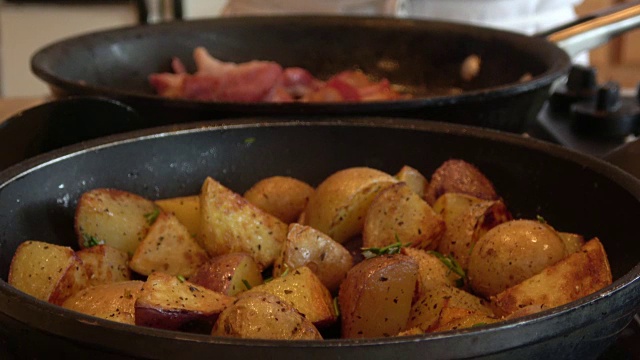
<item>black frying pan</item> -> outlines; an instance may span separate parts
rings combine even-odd
[[[571,54],[606,41],[611,35],[638,26],[640,22],[640,2],[634,1],[625,6],[626,10],[609,17],[601,14],[596,18],[550,36],[533,37],[497,30],[445,22],[388,18],[305,16],[226,18],[131,27],[95,33],[60,41],[37,52],[32,59],[32,71],[50,85],[55,95],[106,95],[132,106],[146,118],[162,123],[246,116],[355,115],[401,116],[460,123],[517,132],[524,131],[528,122],[535,117],[553,84],[568,72],[571,62],[563,47]],[[356,68],[416,91],[418,95],[412,100],[371,103],[269,104],[212,103],[164,99],[155,95],[147,80],[149,73],[169,71],[171,58],[178,55],[193,72],[192,50],[198,46],[205,46],[215,57],[226,61],[273,60],[285,66],[302,66],[323,79],[343,70]],[[482,62],[480,74],[470,82],[460,80],[460,65],[471,54],[480,55]],[[452,87],[464,89],[460,95],[424,95],[428,92]],[[520,81],[525,74],[531,74],[531,79]]]
[[[0,173],[0,336],[9,352],[21,358],[82,358],[103,359],[134,358],[313,359],[528,359],[596,359],[616,338],[640,309],[640,251],[637,239],[637,221],[640,217],[640,180],[603,161],[551,144],[523,137],[460,125],[413,120],[348,118],[342,120],[292,121],[257,119],[188,124],[117,135],[61,149],[27,160]],[[12,288],[5,282],[12,254],[20,243],[31,238],[66,245],[75,245],[72,221],[77,198],[88,189],[107,186],[125,189],[153,199],[197,193],[205,176],[211,176],[241,193],[259,179],[272,175],[291,175],[315,185],[334,170],[363,164],[393,173],[406,163],[427,174],[452,156],[472,162],[488,175],[515,216],[530,218],[540,215],[558,229],[600,237],[608,253],[615,282],[601,291],[570,304],[524,318],[478,328],[430,335],[353,341],[343,340],[297,342],[226,339],[123,325],[80,315],[35,299]]]

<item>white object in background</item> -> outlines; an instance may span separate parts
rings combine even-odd
[[[208,18],[219,16],[227,2],[226,0],[182,0],[183,12],[183,18],[189,20],[193,19]]]
[[[414,18],[437,19],[485,26],[518,32],[530,35],[556,26],[563,23],[572,21],[577,17],[574,8],[583,0],[408,0],[407,5],[408,16]]]
[[[44,82],[33,75],[30,68],[30,58],[38,49],[55,41],[87,32],[128,25],[137,24],[137,12],[134,6],[126,3],[81,5],[36,3],[30,4],[13,4],[0,2],[0,53],[2,57],[0,61],[0,96],[9,97],[19,97],[44,96],[49,94],[48,86]]]
[[[229,0],[222,13],[224,16],[243,15],[293,14],[315,14],[370,15],[381,15],[394,16],[403,11],[405,0],[292,0]]]

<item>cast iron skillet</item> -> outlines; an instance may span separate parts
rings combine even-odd
[[[453,124],[404,119],[354,118],[306,121],[254,119],[185,124],[116,135],[67,147],[29,159],[0,173],[0,334],[12,353],[25,357],[96,358],[205,358],[244,359],[255,357],[274,359],[442,359],[446,358],[521,359],[561,358],[566,359],[594,359],[611,344],[640,308],[640,268],[638,256],[637,221],[640,216],[640,180],[603,161],[544,142],[509,134]],[[291,175],[315,185],[334,171],[352,166],[369,166],[393,173],[406,163],[428,175],[448,158],[462,158],[477,165],[493,182],[515,217],[534,218],[539,214],[558,229],[600,237],[608,253],[615,282],[601,291],[570,304],[521,319],[465,330],[422,336],[351,341],[336,340],[296,342],[226,339],[123,325],[74,313],[27,296],[5,283],[12,254],[22,241],[35,239],[74,246],[73,213],[79,195],[89,189],[108,186],[131,191],[153,199],[197,193],[205,177],[210,175],[240,193],[259,179],[273,175]]]
[[[131,27],[89,34],[57,42],[38,51],[32,58],[32,71],[50,86],[55,95],[103,95],[120,100],[138,110],[143,117],[155,119],[158,124],[174,122],[249,116],[354,115],[399,116],[460,123],[522,133],[538,112],[555,80],[562,79],[572,63],[564,48],[571,54],[607,41],[612,35],[640,25],[640,2],[634,0],[614,15],[599,14],[585,19],[576,25],[549,35],[533,37],[497,30],[446,22],[389,18],[300,16],[222,18]],[[225,61],[273,60],[285,66],[301,66],[324,79],[340,71],[356,68],[419,92],[415,99],[372,103],[278,104],[219,103],[165,99],[155,95],[147,80],[149,73],[170,71],[170,60],[176,55],[193,71],[192,50],[198,46],[205,46],[213,56]],[[461,62],[472,53],[482,58],[480,75],[468,83],[459,77]],[[439,89],[452,87],[464,89],[460,95],[426,95],[417,89]],[[531,74],[531,79],[520,81],[525,74]]]

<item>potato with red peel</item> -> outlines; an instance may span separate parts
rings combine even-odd
[[[234,298],[216,292],[194,284],[178,276],[174,276],[159,272],[154,272],[147,278],[135,303],[135,325],[172,330],[184,330],[192,328],[206,328],[209,332],[221,312],[233,302]]]
[[[278,218],[285,223],[289,224],[296,221],[306,206],[309,199],[314,192],[314,188],[308,184],[300,180],[291,177],[279,176],[273,176],[261,180],[255,184],[249,189],[243,195],[247,200],[265,211]]]
[[[431,177],[425,196],[425,198],[429,204],[433,205],[440,196],[446,193],[462,193],[486,200],[497,200],[499,198],[491,181],[475,166],[463,160],[457,159],[446,160],[439,168],[434,171]]]
[[[18,289],[36,298],[58,305],[62,304],[69,297],[89,285],[89,278],[81,260],[71,248],[38,241],[26,241],[18,246],[11,262],[8,278],[8,283]]]
[[[249,254],[243,253],[231,253],[214,257],[198,268],[196,272],[188,280],[195,284],[203,286],[211,290],[230,296],[235,296],[242,292],[250,289],[263,283],[263,278],[259,266]]]
[[[366,167],[354,167],[338,171],[325,179],[316,189],[309,201],[302,215],[302,224],[310,226],[324,233],[339,243],[343,243],[352,237],[361,233],[363,228],[365,215],[369,206],[379,191],[392,184],[398,182],[396,178],[382,171]]]
[[[379,192],[371,203],[365,217],[363,233],[363,248],[380,248],[399,242],[410,243],[412,247],[429,250],[436,249],[445,231],[445,224],[441,216],[435,213],[429,204],[408,187],[406,183],[401,182],[389,186]]]
[[[394,336],[407,329],[407,325],[412,303],[418,287],[418,265],[414,259],[408,256],[400,254],[383,255],[365,260],[352,268],[341,285],[338,298],[342,319],[341,326],[343,338],[369,338]]]
[[[475,293],[488,298],[539,273],[545,268],[556,263],[561,260],[568,254],[562,239],[551,226],[536,220],[513,220],[501,224],[488,231],[474,246],[469,259],[468,274],[470,287]]]

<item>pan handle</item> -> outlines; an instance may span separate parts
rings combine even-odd
[[[588,15],[568,24],[544,32],[536,35],[554,43],[565,51],[572,57],[586,50],[590,50],[608,42],[610,39],[627,31],[640,27],[640,1],[631,1],[602,10]]]

